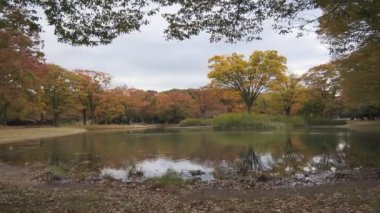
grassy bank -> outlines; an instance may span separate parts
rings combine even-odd
[[[1,144],[20,141],[32,139],[36,139],[52,137],[64,136],[74,134],[82,133],[86,131],[86,130],[82,128],[72,127],[61,127],[57,128],[51,127],[34,127],[32,128],[1,128],[0,131],[0,144]]]
[[[262,115],[242,113],[231,113],[219,115],[212,119],[186,119],[180,122],[180,126],[212,126],[216,129],[249,129],[262,131],[269,130],[273,130],[303,126],[307,125],[306,124],[305,120],[301,117],[296,116],[292,117],[283,116],[279,115],[274,116],[272,115]]]
[[[359,131],[372,132],[380,132],[380,121],[348,121],[347,124],[347,128],[353,130]]]
[[[88,125],[84,126],[82,125],[78,125],[79,128],[83,128],[90,131],[99,130],[121,130],[125,129],[125,130],[144,129],[148,129],[157,128],[161,126],[159,125],[129,125],[115,124],[103,125],[99,125],[95,124],[97,125]]]
[[[324,118],[308,118],[310,119],[306,119],[307,124],[311,126],[340,126],[348,124],[346,120],[335,120]]]
[[[161,127],[158,125],[117,125],[113,124],[111,125],[68,125],[57,127],[45,127],[47,126],[41,127],[37,126],[15,127],[4,127],[0,128],[0,144],[22,141],[32,139],[37,139],[63,136],[81,133],[88,131],[113,130],[132,130],[149,129]]]

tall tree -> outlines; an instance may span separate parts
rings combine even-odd
[[[88,70],[76,70],[75,72],[80,76],[81,80],[82,87],[84,95],[81,100],[82,105],[83,121],[86,126],[87,109],[90,113],[90,120],[91,124],[96,124],[96,119],[95,112],[100,100],[100,94],[107,88],[111,81],[111,76],[108,74],[103,72]]]
[[[59,118],[62,113],[74,107],[77,107],[77,98],[79,90],[78,87],[80,85],[77,76],[73,73],[62,68],[56,65],[51,64],[47,67],[48,71],[43,82],[43,88],[45,95],[45,99],[46,105],[51,113],[53,118],[53,122],[54,126],[58,126],[59,122]]]
[[[6,126],[8,118],[7,114],[12,103],[15,100],[22,98],[31,91],[35,78],[33,72],[39,69],[43,54],[40,52],[41,42],[39,38],[40,27],[34,23],[36,17],[31,12],[24,7],[20,6],[14,6],[6,2],[0,1],[0,123]]]
[[[353,53],[348,57],[334,61],[334,62],[340,71],[342,80],[342,93],[350,106],[357,109],[370,107],[380,112],[380,75],[379,71],[380,63],[379,59],[380,57],[380,44],[371,44],[364,48]]]
[[[286,58],[282,56],[278,55],[277,51],[269,50],[271,51],[256,51],[251,54],[248,60],[244,60],[244,55],[233,54],[229,56],[214,56],[209,60],[211,72],[207,76],[214,81],[213,82],[227,88],[235,89],[240,92],[240,94],[246,105],[247,112],[250,113],[253,105],[258,96],[270,86],[274,79],[280,78],[284,75],[286,68]]]
[[[209,118],[223,111],[223,107],[221,103],[222,95],[221,91],[218,91],[218,89],[214,88],[209,85],[196,89],[191,89],[190,88],[189,93],[191,96],[195,101],[195,106],[193,107],[198,107],[198,110],[202,118]]]
[[[157,96],[157,101],[156,105],[157,109],[157,114],[161,121],[163,121],[166,123],[177,123],[183,119],[187,117],[194,117],[197,109],[194,109],[195,102],[194,100],[187,91],[175,90],[163,92]]]
[[[103,92],[99,95],[100,99],[99,100],[99,105],[97,108],[97,113],[99,118],[101,118],[101,122],[105,124],[109,124],[119,117],[123,114],[125,109],[123,105],[123,93],[117,88],[115,89],[108,89]]]
[[[341,75],[336,64],[332,63],[323,64],[316,66],[310,69],[303,75],[303,79],[309,89],[312,101],[315,102],[322,102],[319,104],[324,106],[323,114],[330,117],[334,115],[337,107],[339,106],[337,97],[341,95]]]
[[[289,76],[284,76],[284,78],[279,80],[275,85],[274,83],[273,89],[276,94],[278,94],[279,100],[284,112],[287,116],[290,116],[293,108],[298,101],[303,92],[303,88],[300,82],[301,79],[294,74],[290,74]]]

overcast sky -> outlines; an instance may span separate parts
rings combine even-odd
[[[67,44],[59,43],[53,32],[54,28],[49,26],[44,28],[45,32],[41,35],[46,44],[44,50],[48,63],[55,63],[67,69],[87,69],[105,72],[113,75],[113,85],[120,85],[124,84],[128,86],[146,90],[150,89],[160,91],[172,89],[196,88],[209,83],[207,76],[208,70],[208,59],[214,55],[229,54],[234,52],[248,55],[257,50],[276,50],[288,59],[287,65],[289,70],[298,74],[302,74],[310,68],[316,65],[328,62],[329,58],[328,49],[319,42],[316,34],[310,33],[303,37],[297,38],[293,35],[278,35],[267,26],[262,35],[263,40],[250,42],[242,42],[234,44],[221,43],[210,43],[206,34],[184,41],[166,41],[162,32],[165,27],[165,23],[160,16],[155,16],[150,25],[143,27],[141,31],[119,37],[110,45],[95,47],[74,47]]]

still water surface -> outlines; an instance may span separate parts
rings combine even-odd
[[[218,178],[217,172],[222,170],[239,173],[242,167],[248,168],[249,172],[266,172],[277,175],[283,176],[297,172],[313,172],[334,171],[348,167],[353,168],[367,166],[377,166],[380,162],[380,133],[365,133],[336,128],[337,129],[314,129],[296,130],[289,132],[264,132],[242,131],[233,132],[206,130],[155,130],[133,131],[91,132],[82,134],[17,143],[0,145],[0,161],[12,164],[24,164],[43,163],[47,165],[65,165],[93,171],[102,176],[109,176],[126,181],[132,180],[132,171],[141,171],[144,178],[161,176],[170,171],[174,171],[185,179],[196,177],[203,180],[210,180]]]

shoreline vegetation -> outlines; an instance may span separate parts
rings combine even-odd
[[[298,116],[291,117],[283,116],[258,115],[242,113],[232,113],[217,116],[212,119],[208,119],[190,118],[182,120],[178,125],[167,125],[163,124],[155,125],[145,125],[141,124],[129,125],[119,125],[115,124],[109,125],[64,125],[60,127],[40,126],[14,126],[0,127],[0,144],[25,141],[28,140],[35,140],[45,138],[58,137],[83,133],[87,131],[110,131],[133,130],[139,130],[163,128],[170,129],[183,129],[212,128],[216,130],[242,130],[265,131],[280,130],[296,128],[303,128],[307,127],[316,128],[344,128],[357,131],[375,132],[380,130],[380,121],[354,121],[338,120],[318,119],[308,120]]]
[[[260,131],[273,130],[293,128],[301,127],[314,126],[343,126],[347,124],[347,120],[335,120],[323,118],[305,118],[301,116],[268,115],[260,114],[236,113],[230,113],[226,114],[222,114],[217,116],[212,119],[208,119],[190,118],[182,120],[179,124],[180,127],[205,126],[211,126],[218,130],[256,130]]]

